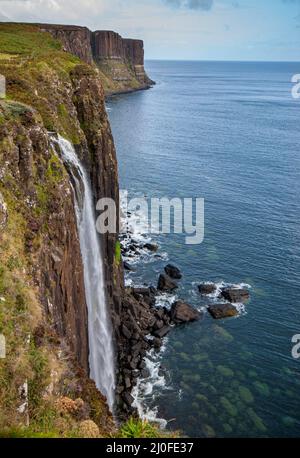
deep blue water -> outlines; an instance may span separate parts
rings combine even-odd
[[[251,284],[251,300],[246,306],[246,312],[237,318],[215,322],[206,312],[203,322],[175,329],[168,337],[165,351],[161,357],[166,386],[156,386],[143,400],[148,409],[158,406],[158,416],[170,420],[168,428],[179,429],[189,436],[300,436],[300,361],[291,358],[292,336],[300,333],[300,128],[300,102],[291,98],[291,76],[300,72],[300,63],[152,62],[147,63],[148,73],[158,84],[151,90],[114,98],[107,103],[118,154],[121,188],[129,190],[131,195],[182,197],[203,197],[205,201],[205,240],[200,246],[185,245],[184,235],[169,235],[153,237],[160,244],[160,253],[167,253],[170,260],[181,268],[184,275],[177,296],[200,308],[206,301],[197,294],[196,284],[205,281]],[[166,260],[153,258],[146,263],[138,262],[136,273],[131,275],[134,282],[156,284],[159,272],[163,270]]]

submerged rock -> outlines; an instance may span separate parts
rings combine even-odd
[[[124,261],[123,265],[125,270],[134,272],[136,270],[126,261]]]
[[[246,301],[250,298],[250,294],[248,290],[244,288],[224,288],[221,293],[221,296],[227,300],[232,303],[241,303]]]
[[[182,275],[179,269],[173,265],[169,264],[164,268],[164,269],[166,273],[170,278],[175,279],[181,279],[182,277]]]
[[[198,286],[199,293],[203,295],[207,295],[211,294],[215,292],[217,288],[215,284],[211,283],[203,283]]]
[[[171,291],[178,288],[178,286],[169,276],[165,274],[161,274],[158,281],[158,290],[163,291]]]
[[[146,243],[144,246],[144,248],[148,250],[153,252],[157,252],[158,250],[158,245],[150,243]]]
[[[214,319],[220,319],[229,317],[233,317],[238,315],[238,311],[232,304],[228,303],[223,303],[219,304],[213,304],[209,305],[208,310]]]
[[[182,301],[177,301],[172,305],[171,312],[171,318],[173,322],[177,324],[190,322],[199,320],[201,317],[201,313],[195,309],[195,308],[188,304]]]

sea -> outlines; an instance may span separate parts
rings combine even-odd
[[[292,351],[300,330],[300,100],[292,97],[292,76],[300,73],[300,63],[250,62],[203,62],[147,61],[146,70],[156,84],[151,90],[116,96],[106,102],[117,150],[120,186],[132,198],[204,199],[204,237],[201,244],[187,244],[185,233],[147,233],[148,214],[141,215],[141,208],[125,214],[131,237],[141,248],[124,259],[136,270],[126,273],[126,285],[157,285],[158,277],[168,263],[176,265],[184,275],[176,292],[158,295],[157,306],[170,307],[176,299],[182,299],[202,312],[203,320],[171,329],[160,353],[150,352],[145,360],[150,375],[140,380],[132,393],[141,416],[157,423],[163,428],[191,437],[300,437],[300,361]],[[244,304],[237,304],[238,317],[215,321],[207,311],[207,305],[218,301],[218,293],[226,284],[249,288],[251,300]],[[206,298],[198,293],[198,285],[204,282],[215,282],[219,291]],[[155,253],[142,248],[147,241],[156,245],[158,249]],[[146,229],[141,229],[140,222],[144,217]]]

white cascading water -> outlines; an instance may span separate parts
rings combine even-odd
[[[59,136],[56,140],[60,148],[63,160],[67,167],[72,179],[72,184],[75,197],[75,206],[82,258],[84,271],[85,293],[88,310],[89,358],[90,372],[90,376],[95,382],[97,387],[106,398],[111,411],[113,410],[115,385],[114,351],[112,333],[112,326],[110,317],[108,311],[104,277],[104,267],[102,257],[99,237],[96,230],[96,224],[93,199],[90,183],[87,174],[77,156],[73,146],[70,142]]]

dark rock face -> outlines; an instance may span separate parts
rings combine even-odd
[[[171,319],[174,323],[178,324],[190,322],[194,321],[198,321],[201,317],[201,313],[196,310],[195,308],[188,304],[182,301],[176,301],[172,306],[170,316],[171,314]]]
[[[219,319],[237,316],[238,312],[236,308],[231,304],[227,303],[222,303],[224,304],[213,304],[208,307],[208,310],[214,319]]]
[[[123,39],[123,43],[124,53],[127,60],[134,66],[144,66],[144,44],[142,40],[128,39]]]
[[[35,284],[39,286],[41,301],[48,321],[56,332],[57,336],[66,339],[77,361],[84,370],[88,373],[88,356],[87,309],[86,305],[82,263],[71,187],[67,177],[62,180],[59,185],[51,185],[49,202],[43,209],[38,217],[34,212],[33,207],[25,203],[31,201],[39,205],[34,185],[34,179],[39,181],[39,186],[47,190],[47,183],[45,177],[50,166],[51,154],[51,146],[47,130],[42,126],[33,112],[28,110],[22,117],[18,124],[12,127],[0,129],[0,138],[6,140],[9,146],[5,150],[6,173],[11,175],[18,190],[20,202],[22,202],[27,224],[26,234],[24,234],[25,246],[28,256],[34,258],[33,277]],[[41,238],[41,243],[37,245],[36,240],[37,236]],[[10,190],[13,194],[15,188]],[[39,175],[34,177],[34,172]]]
[[[206,283],[202,283],[204,284],[200,284],[198,287],[200,294],[204,295],[208,295],[214,293],[216,290],[216,285],[211,283],[212,284]]]
[[[169,332],[170,328],[169,324],[170,320],[168,311],[163,309],[156,309],[146,301],[150,293],[148,288],[126,288],[122,299],[121,312],[119,319],[119,325],[122,331],[118,338],[119,358],[119,371],[117,381],[119,395],[117,401],[122,414],[128,415],[132,413],[132,398],[129,396],[132,388],[136,383],[137,378],[145,371],[145,364],[143,360],[147,351],[153,348],[159,350],[162,344],[162,338]],[[147,338],[151,335],[152,339]]]
[[[155,289],[150,287],[151,288],[134,288],[132,289],[132,293],[135,298],[135,299],[144,301],[147,305],[154,306],[156,301],[156,291]]]
[[[248,290],[243,288],[227,288],[222,290],[221,295],[224,298],[230,302],[235,303],[242,303],[246,301],[250,298],[250,295]]]
[[[178,288],[178,286],[169,276],[165,274],[161,274],[158,281],[158,290],[163,291],[171,291]]]
[[[125,51],[122,37],[118,33],[111,31],[96,31],[92,33],[92,45],[93,55],[95,60],[108,59],[117,59],[121,60],[125,58]]]
[[[175,279],[181,279],[182,277],[182,275],[179,269],[176,267],[170,264],[168,264],[164,269],[166,273],[170,278]]]

